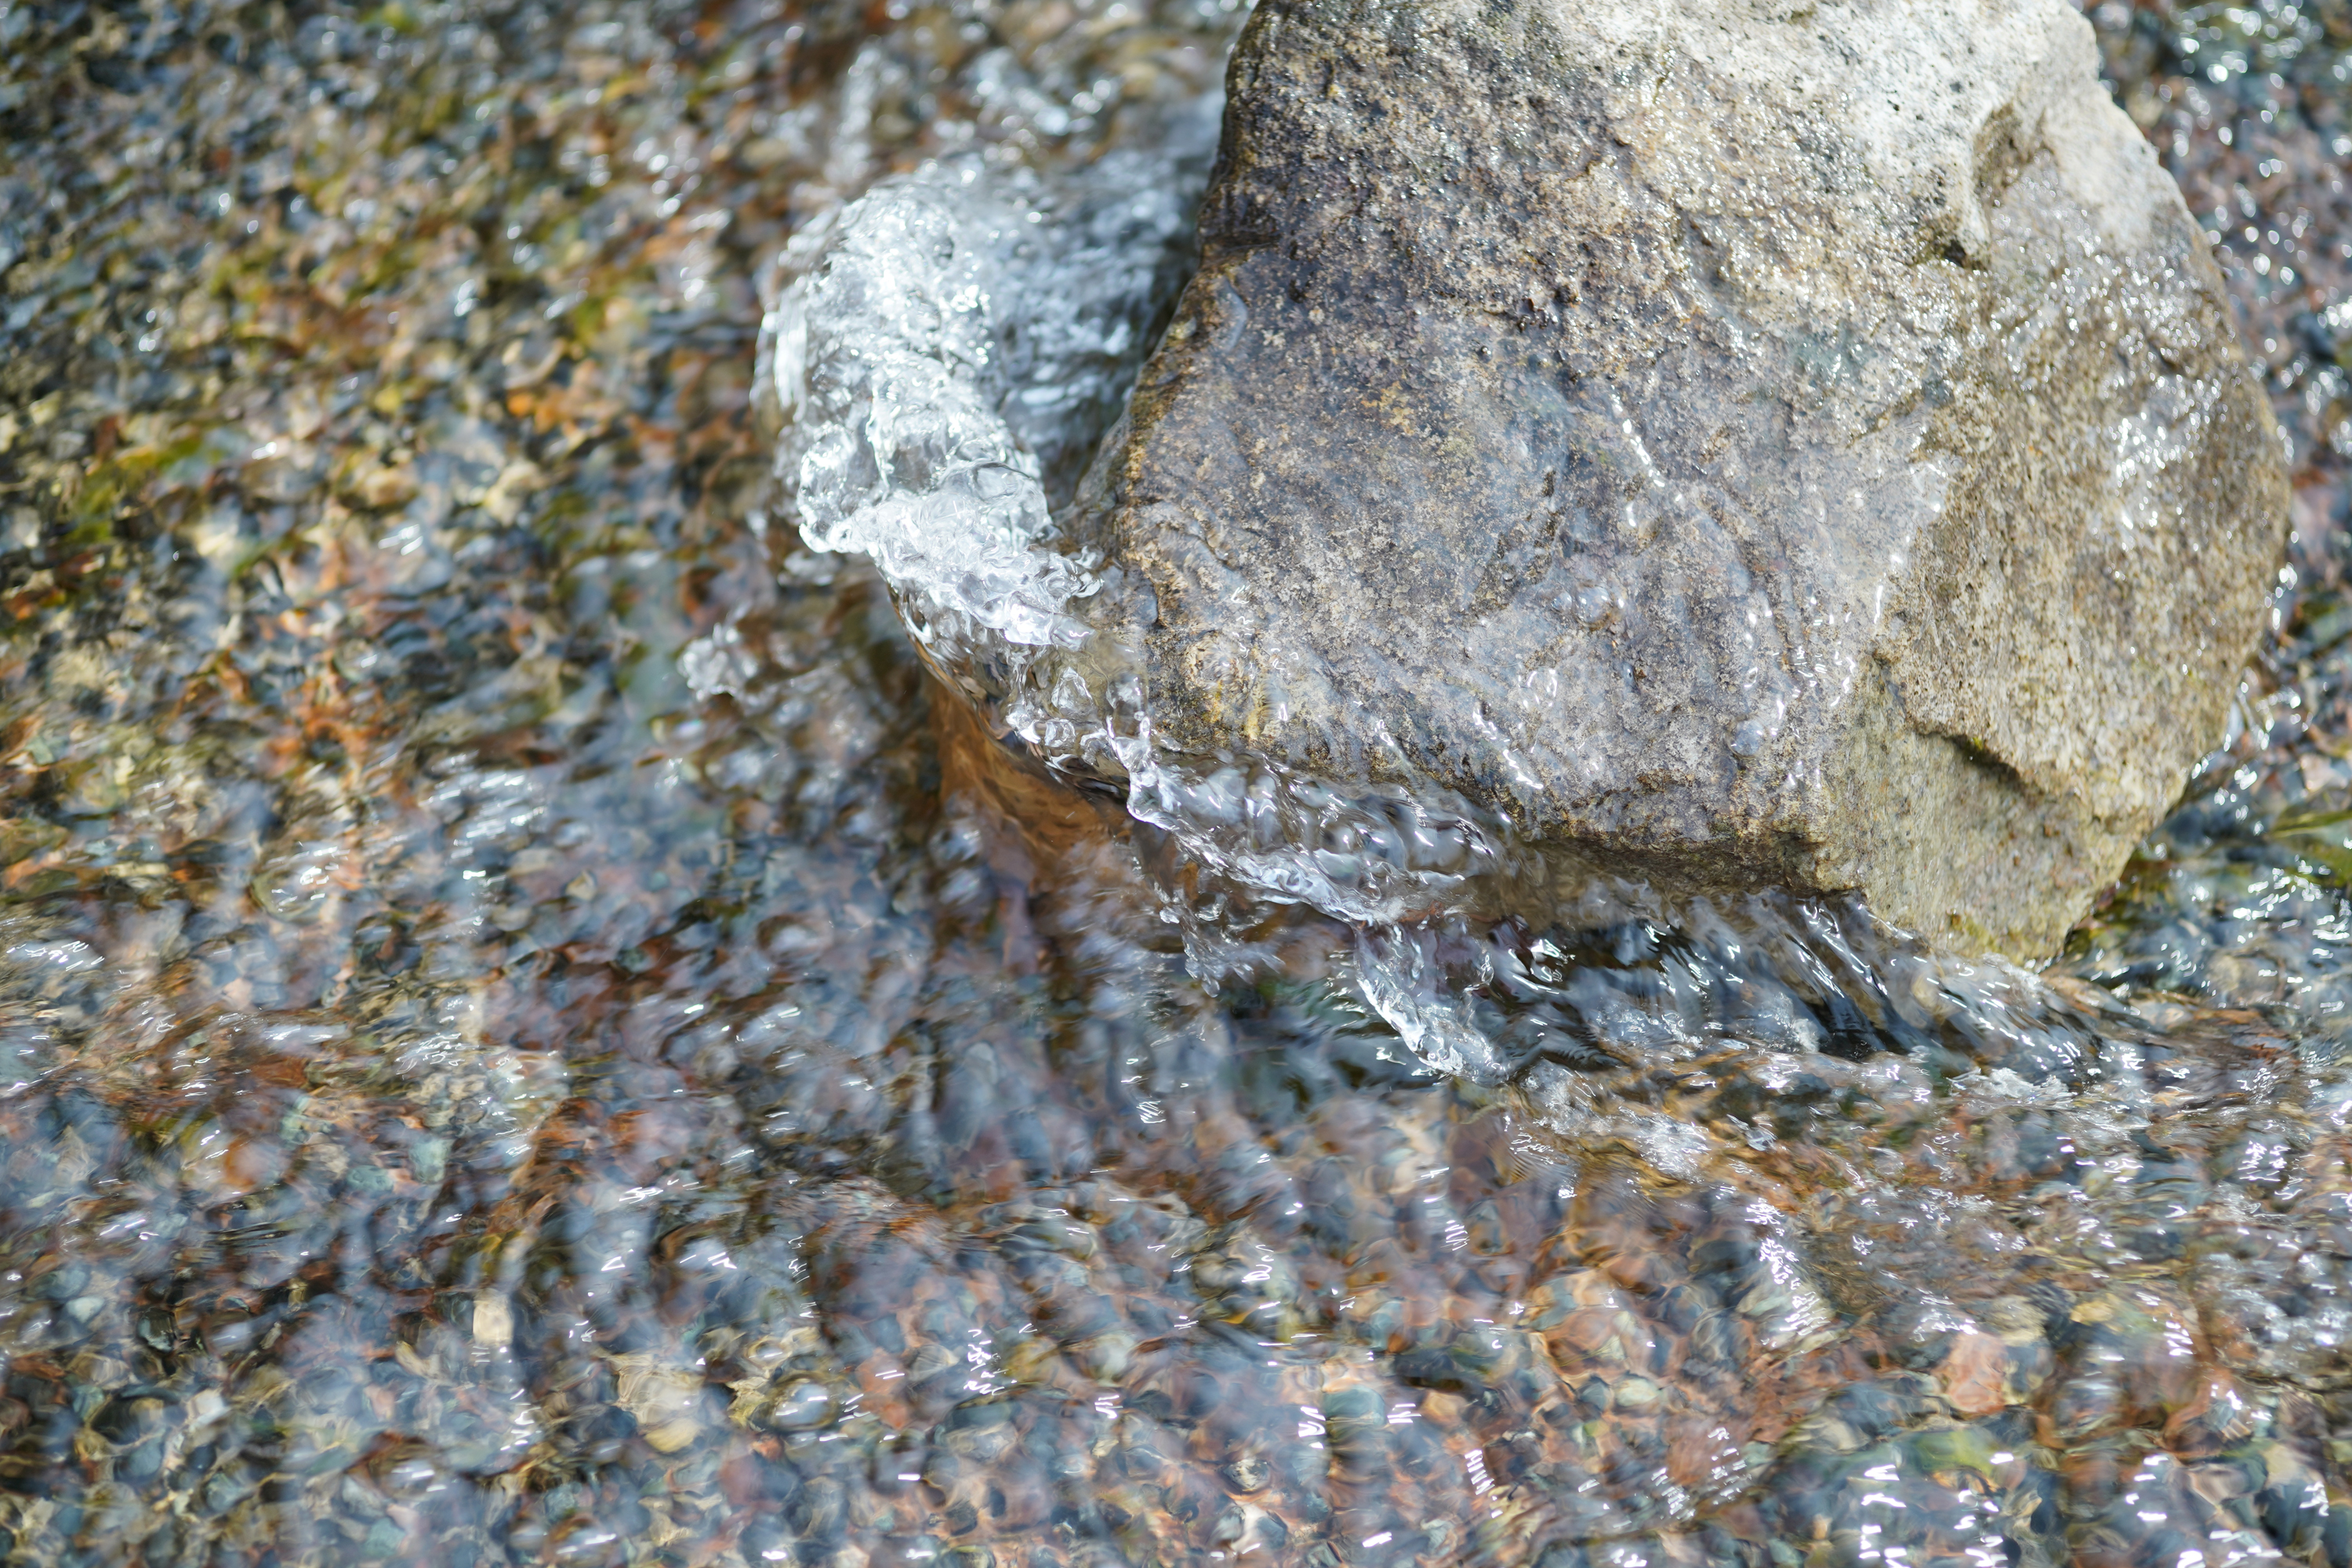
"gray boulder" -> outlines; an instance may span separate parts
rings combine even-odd
[[[1223,147],[1202,212],[1202,263],[1083,492],[1076,541],[1103,562],[1103,589],[1078,608],[1109,645],[1138,651],[1160,745],[1205,758],[1245,751],[1342,784],[1437,784],[1496,813],[1542,849],[1556,894],[1612,873],[1680,891],[1860,889],[1879,914],[1949,943],[2027,956],[2051,952],[2216,742],[2284,548],[2285,447],[2242,355],[2205,240],[2148,147],[2101,89],[2088,26],[2060,0],[1688,0],[1666,7],[1598,0],[1262,0],[1233,60]]]

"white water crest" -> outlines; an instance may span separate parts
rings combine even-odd
[[[939,657],[991,633],[1014,646],[1075,645],[1085,634],[1065,606],[1097,585],[1083,565],[1049,549],[1053,529],[1037,458],[1014,431],[1005,405],[1017,392],[1007,377],[1005,300],[1008,266],[1039,215],[969,162],[890,183],[795,238],[793,260],[802,262],[773,318],[775,389],[788,422],[782,458],[803,537],[814,550],[866,553],[892,583],[925,645]]]
[[[864,552],[878,565],[933,666],[971,690],[976,668],[1018,671],[1033,660],[1020,650],[1078,647],[1088,633],[1071,607],[1099,587],[1091,563],[1066,550],[1052,512],[1118,409],[1150,342],[1148,336],[1191,267],[1194,210],[1213,153],[1217,104],[1205,100],[1164,124],[1150,147],[1117,147],[1076,171],[1046,175],[969,154],[890,179],[796,234],[782,259],[782,289],[763,327],[773,392],[785,420],[777,462],[803,539],[814,551]]]

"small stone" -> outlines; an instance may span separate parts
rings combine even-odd
[[[777,1431],[800,1431],[822,1426],[834,1419],[838,1407],[829,1390],[822,1384],[812,1380],[802,1380],[787,1384],[760,1415],[761,1424]]]
[[[354,476],[350,487],[350,494],[360,505],[377,510],[388,510],[404,505],[417,494],[419,487],[413,468],[405,463],[397,466],[367,468]]]
[[[1129,1333],[1115,1331],[1092,1337],[1071,1347],[1072,1357],[1082,1372],[1097,1382],[1115,1385],[1124,1378],[1133,1361],[1138,1341]]]
[[[1972,1330],[1954,1336],[1938,1374],[1947,1400],[1962,1415],[1973,1416],[1993,1414],[2006,1405],[2007,1348],[2000,1338]]]
[[[650,1356],[635,1352],[613,1357],[618,1403],[638,1424],[646,1442],[658,1452],[668,1453],[682,1449],[694,1440],[701,1429],[701,1409],[708,1386],[697,1373],[683,1367],[666,1364]]]
[[[1655,1407],[1663,1396],[1663,1392],[1657,1384],[1643,1378],[1631,1377],[1619,1382],[1612,1390],[1614,1405],[1620,1409],[1632,1413],[1641,1413]]]
[[[502,1349],[511,1345],[514,1334],[514,1321],[510,1305],[503,1294],[485,1293],[475,1298],[472,1318],[472,1334],[476,1343],[488,1349]]]

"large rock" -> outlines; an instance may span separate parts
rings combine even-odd
[[[1880,914],[1943,940],[2027,955],[2051,952],[2214,743],[2275,579],[2286,507],[2284,443],[2236,343],[2220,279],[2174,185],[2098,82],[2089,27],[2059,0],[1619,4],[1597,0],[1263,0],[1234,56],[1222,158],[1202,213],[1202,264],[1092,477],[1078,533],[1112,568],[1087,616],[1141,654],[1161,744],[1207,755],[1245,747],[1330,780],[1434,780],[1507,816],[1570,881],[1603,870],[1683,889],[1862,889]]]

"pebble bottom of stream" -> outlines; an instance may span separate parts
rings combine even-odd
[[[2230,742],[2042,978],[1914,949],[1852,910],[1757,906],[1574,931],[1430,936],[1415,958],[1505,1057],[1493,1083],[1432,1073],[1364,998],[1362,934],[1303,915],[1244,931],[1221,980],[1195,979],[1125,839],[1041,864],[972,789],[888,601],[868,568],[803,550],[782,521],[751,383],[775,258],[840,204],[934,157],[1066,170],[1214,88],[1237,12],[1173,0],[378,5],[0,0],[0,1551],[23,1563],[1443,1564],[2207,1568],[2258,1561],[2352,1568],[2352,9],[2340,1],[2095,8],[2113,83],[2207,224],[2297,456],[2293,570]]]

